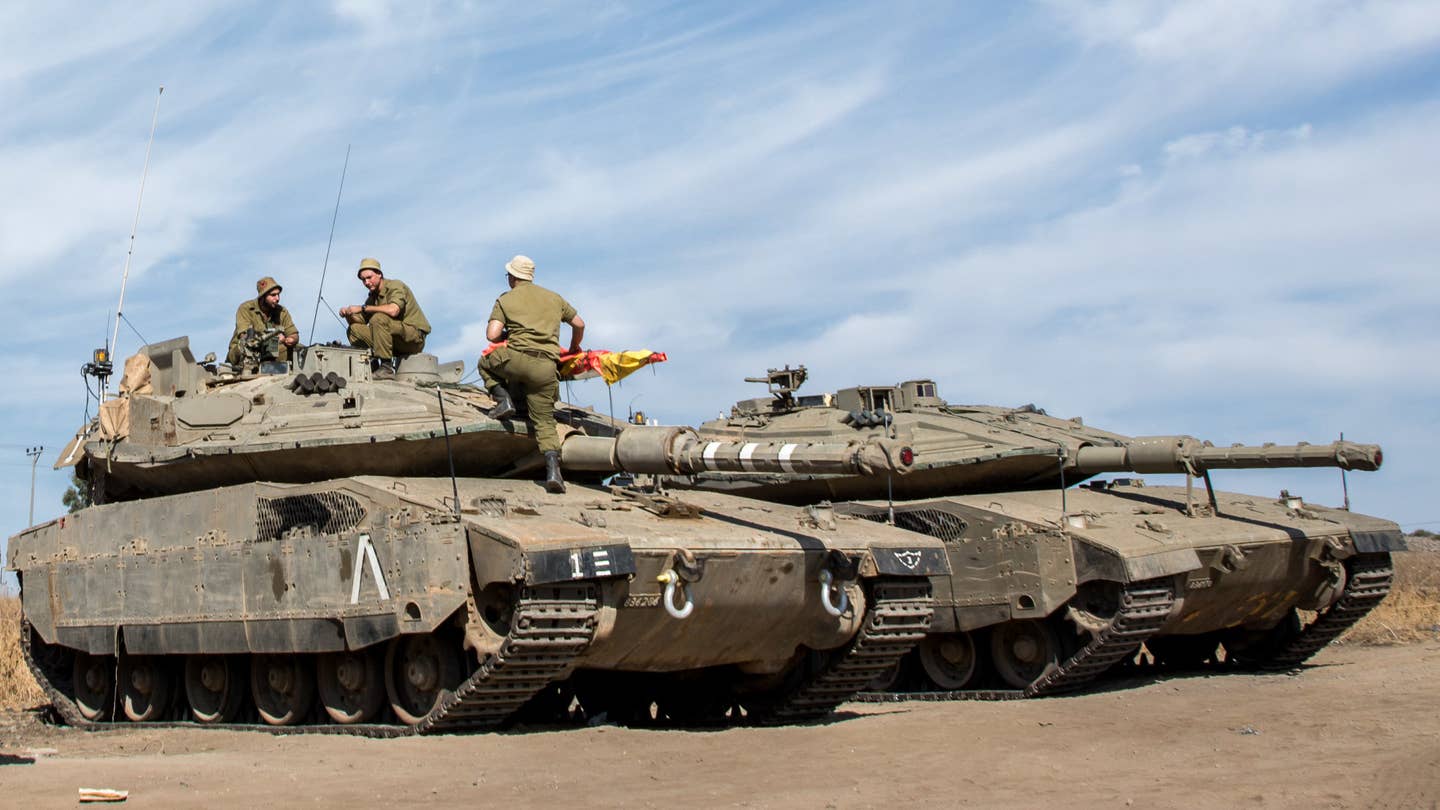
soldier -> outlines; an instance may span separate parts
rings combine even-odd
[[[347,335],[351,346],[369,347],[375,359],[372,364],[377,379],[394,379],[397,356],[422,352],[431,327],[409,287],[401,281],[384,278],[379,260],[372,258],[363,258],[356,275],[370,292],[364,304],[341,307],[339,313],[349,324]]]
[[[279,304],[283,287],[268,275],[257,282],[258,297],[244,302],[238,307],[235,317],[235,329],[227,353],[227,363],[237,365],[243,361],[243,346],[247,330],[253,328],[258,335],[269,329],[279,329],[283,331],[274,343],[267,342],[262,349],[261,360],[288,361],[289,349],[298,343],[298,331],[287,309]]]
[[[563,322],[571,325],[570,353],[579,352],[586,324],[574,308],[559,295],[533,283],[535,265],[529,257],[517,255],[505,265],[510,291],[497,298],[487,325],[486,338],[493,343],[508,335],[507,343],[479,359],[478,366],[485,385],[497,402],[489,415],[500,420],[516,413],[506,383],[517,383],[524,386],[527,404],[537,442],[546,462],[546,490],[553,493],[563,493],[565,488],[559,467],[559,440],[554,417],[554,405],[558,395],[559,326]]]

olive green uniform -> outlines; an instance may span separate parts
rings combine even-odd
[[[394,304],[398,306],[400,314],[398,320],[382,313],[363,314],[364,323],[350,323],[347,337],[352,346],[369,347],[376,358],[391,359],[396,353],[407,355],[422,352],[431,326],[407,285],[400,281],[386,278],[382,280],[378,288],[369,294],[364,305],[371,306]]]
[[[235,328],[227,354],[227,362],[233,365],[241,362],[242,358],[244,335],[248,329],[253,328],[257,334],[273,328],[282,329],[284,337],[299,336],[288,309],[281,306],[274,312],[267,310],[258,299],[250,299],[241,304],[237,310],[235,318]],[[289,360],[289,347],[280,342],[274,359],[282,362]]]
[[[505,383],[517,383],[524,386],[529,414],[540,451],[559,451],[560,445],[553,409],[558,396],[559,327],[561,323],[570,323],[577,315],[576,310],[559,295],[531,282],[520,283],[497,299],[489,319],[502,322],[509,334],[505,345],[497,348],[480,359],[478,366],[486,388]]]

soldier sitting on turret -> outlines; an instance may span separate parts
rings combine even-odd
[[[268,330],[279,330],[274,340],[266,342],[261,351],[260,361],[274,360],[283,362],[289,360],[289,349],[298,343],[298,331],[287,309],[279,304],[283,287],[268,275],[257,282],[258,297],[244,302],[236,309],[235,328],[227,353],[227,362],[235,366],[244,360],[244,347],[247,332],[253,329],[255,335],[262,335]]]
[[[407,355],[422,352],[431,327],[409,287],[401,281],[384,278],[379,260],[372,258],[363,258],[356,274],[370,293],[364,304],[341,307],[338,314],[349,323],[347,336],[351,345],[370,348],[375,360],[375,378],[380,379],[394,379],[396,355]]]

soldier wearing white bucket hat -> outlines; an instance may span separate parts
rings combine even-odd
[[[570,353],[580,352],[585,322],[563,297],[534,283],[535,264],[528,256],[517,255],[504,265],[510,290],[497,299],[487,324],[486,337],[492,344],[503,339],[507,342],[481,357],[478,367],[485,385],[497,402],[490,415],[498,420],[514,416],[515,410],[509,386],[522,386],[538,446],[546,461],[546,490],[557,493],[565,491],[559,467],[559,439],[554,416],[554,407],[558,394],[559,329],[562,322],[571,325]]]

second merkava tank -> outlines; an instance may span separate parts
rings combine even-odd
[[[1058,419],[1034,407],[954,406],[940,398],[933,380],[850,388],[827,394],[798,395],[807,370],[786,367],[746,381],[767,383],[771,396],[739,401],[727,416],[701,425],[701,438],[734,442],[816,442],[884,436],[914,449],[916,463],[908,475],[871,477],[767,471],[705,472],[677,484],[791,503],[831,499],[837,510],[928,534],[946,542],[952,571],[935,579],[936,612],[930,633],[904,667],[881,684],[941,696],[1007,697],[1040,695],[1079,686],[1146,645],[1157,661],[1184,666],[1224,658],[1257,667],[1286,668],[1298,665],[1356,621],[1387,594],[1392,571],[1388,552],[1405,548],[1396,523],[1340,509],[1315,506],[1287,493],[1268,498],[1215,491],[1209,473],[1223,469],[1313,467],[1375,471],[1383,460],[1379,446],[1351,443],[1215,447],[1187,436],[1131,437],[1086,426],[1081,419]],[[1179,473],[1187,476],[1184,487],[1146,486],[1141,478],[1086,482],[1100,473]]]
[[[616,471],[649,474],[735,469],[797,469],[817,473],[906,471],[911,452],[889,440],[760,449],[701,441],[690,428],[624,429],[584,408],[559,407],[569,491],[551,494],[535,481],[535,446],[523,421],[489,419],[490,398],[477,387],[458,384],[461,368],[420,354],[401,361],[395,381],[372,379],[368,351],[311,345],[290,365],[196,363],[184,338],[147,346],[128,361],[121,391],[61,454],[90,486],[95,504],[13,535],[6,563],[22,583],[22,641],[31,669],[66,722],[90,726],[113,720],[338,727],[378,735],[489,728],[521,718],[556,719],[578,699],[586,714],[659,721],[802,720],[824,715],[907,652],[927,632],[933,609],[929,578],[948,568],[941,542],[822,509],[783,506],[722,494],[602,485]]]

